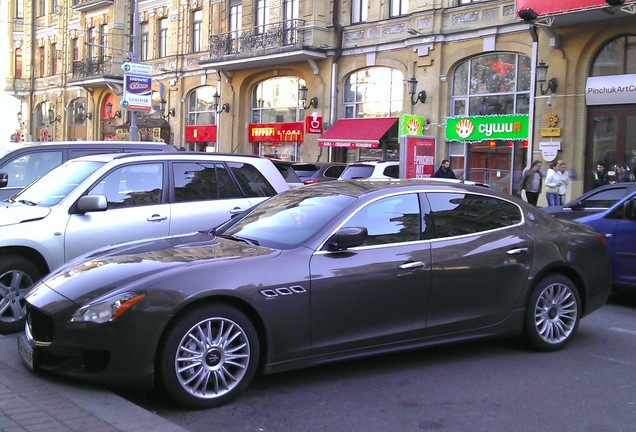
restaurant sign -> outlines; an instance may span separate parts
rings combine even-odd
[[[446,141],[453,141],[476,142],[487,140],[523,140],[528,139],[529,121],[529,115],[495,115],[492,116],[452,117],[446,118]]]
[[[303,128],[304,130],[304,122],[293,122],[289,123],[253,123],[248,125],[248,142],[296,142],[303,141],[304,137]]]

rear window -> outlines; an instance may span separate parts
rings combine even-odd
[[[371,176],[374,170],[374,166],[364,165],[351,165],[346,168],[342,174],[341,178],[346,179],[367,178]]]
[[[311,164],[294,164],[293,168],[297,175],[301,178],[309,178],[313,176],[319,169],[319,167],[315,165]]]
[[[244,193],[248,197],[267,197],[276,195],[277,193],[275,189],[257,168],[247,163],[233,162],[229,162],[228,165]]]

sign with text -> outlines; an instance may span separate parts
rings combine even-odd
[[[121,106],[126,109],[133,111],[150,111],[152,104],[151,98],[152,94],[152,78],[130,75],[124,75],[124,91]]]
[[[314,113],[314,114],[305,118],[305,129],[306,133],[313,134],[322,134],[322,117]]]
[[[586,88],[586,105],[602,105],[625,104],[632,104],[636,103],[636,74],[628,74],[624,75],[600,76],[587,77]]]
[[[252,123],[248,125],[248,142],[296,142],[303,141],[304,137],[304,131],[303,133],[304,124],[301,122],[292,122],[288,123]]]
[[[134,63],[126,62],[128,63],[123,63],[121,67],[125,75],[126,74],[150,77],[152,76],[152,66],[150,65],[139,63]]]
[[[428,178],[433,176],[435,165],[435,155],[436,141],[435,137],[429,136],[415,136],[403,135],[400,139],[400,178]]]
[[[491,116],[453,117],[446,118],[446,141],[460,141],[475,142],[487,140],[523,140],[528,139],[529,123],[529,115],[495,115]]]

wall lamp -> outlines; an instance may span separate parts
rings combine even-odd
[[[220,95],[216,91],[214,95],[213,94],[213,99],[214,109],[217,114],[219,114],[223,112],[229,112],[230,110],[230,103],[226,103],[222,104],[219,108],[220,102]]]
[[[86,112],[84,105],[81,104],[77,105],[76,110],[75,117],[78,122],[83,122],[87,119],[91,120],[92,118],[92,113],[88,112]]]
[[[112,103],[109,102],[105,105],[107,116],[108,114],[108,118],[121,118],[121,112],[122,111],[118,110],[113,113],[112,109],[113,107]]]
[[[417,91],[417,87],[418,81],[413,77],[406,81],[408,88],[408,92],[411,97],[411,102],[413,106],[419,102],[424,103],[426,102],[427,95],[425,90],[421,90],[418,94]],[[415,97],[416,92],[417,96]]]
[[[165,119],[171,116],[173,116],[173,118],[176,114],[176,109],[174,108],[169,109],[167,112],[165,111],[166,101],[162,99],[161,98],[160,105],[161,113],[166,112],[166,114],[162,114],[161,117]]]
[[[318,98],[316,97],[312,97],[309,102],[310,103],[306,106],[305,107],[305,103],[307,99],[307,92],[308,90],[305,84],[298,88],[298,99],[300,103],[300,105],[299,105],[302,109],[306,110],[312,107],[317,108],[318,106]]]
[[[17,118],[19,123],[20,123],[21,125],[22,121],[23,116],[21,111],[20,111],[18,112],[17,113]]]
[[[53,108],[49,108],[48,113],[48,117],[50,125],[51,124],[58,122],[61,122],[61,116],[59,115],[56,116],[54,111]]]
[[[553,94],[555,93],[558,87],[557,78],[551,78],[548,80],[547,87],[544,91],[543,85],[546,81],[548,66],[545,62],[542,61],[537,64],[536,69],[536,79],[540,86],[540,91],[543,96],[549,91]]]
[[[518,14],[521,19],[527,22],[533,21],[537,19],[538,15],[533,9],[527,8],[518,11]]]

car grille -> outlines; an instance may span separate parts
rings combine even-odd
[[[50,342],[53,340],[54,330],[54,326],[53,321],[50,317],[39,310],[27,304],[27,324],[29,327],[30,332],[34,340],[40,342]]]

